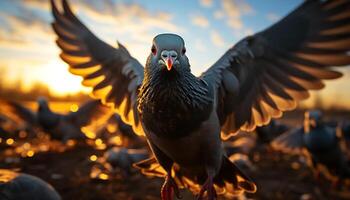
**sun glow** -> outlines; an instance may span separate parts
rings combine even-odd
[[[82,86],[81,83],[81,78],[77,76],[71,75],[67,69],[67,66],[62,66],[64,65],[62,62],[54,60],[42,66],[33,72],[40,82],[42,82],[47,85],[54,94],[60,96],[71,94],[79,92],[86,92],[89,90],[88,89]]]

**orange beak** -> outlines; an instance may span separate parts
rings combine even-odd
[[[168,70],[169,72],[172,68],[173,64],[173,58],[169,56],[169,57],[165,59],[165,62]]]

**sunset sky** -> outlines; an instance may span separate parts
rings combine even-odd
[[[143,65],[150,50],[152,38],[159,33],[170,32],[180,34],[185,40],[189,59],[194,73],[199,74],[212,64],[230,47],[243,37],[261,30],[267,27],[278,20],[302,2],[301,0],[216,0],[201,0],[183,1],[157,0],[152,1],[146,0],[134,1],[112,0],[70,0],[73,9],[80,19],[100,38],[115,46],[117,40],[126,46],[134,57],[136,57]],[[63,95],[80,91],[90,91],[80,85],[81,78],[70,74],[67,70],[68,66],[58,58],[60,52],[54,41],[56,37],[51,28],[52,17],[50,11],[49,0],[0,0],[0,72],[8,75],[6,80],[8,84],[18,79],[22,80],[29,89],[34,82],[41,82],[49,86],[50,90],[57,95]],[[350,99],[349,85],[350,81],[350,69],[343,69],[344,76],[340,80],[327,82],[327,88],[317,94],[326,106],[337,106],[350,108],[347,103]],[[313,98],[306,103],[313,103]],[[58,5],[60,0],[55,0]]]

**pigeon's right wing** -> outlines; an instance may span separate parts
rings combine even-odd
[[[59,11],[53,0],[51,0],[52,12],[55,20],[52,25],[54,30],[58,37],[57,44],[62,50],[60,56],[65,62],[69,64],[71,73],[82,76],[84,80],[82,84],[94,88],[92,93],[95,98],[101,99],[103,103],[113,107],[126,123],[132,125],[134,131],[139,135],[144,135],[137,112],[136,103],[138,89],[142,82],[143,78],[143,67],[136,59],[131,56],[125,47],[118,43],[119,47],[115,48],[109,45],[98,38],[73,14],[66,0],[62,0],[63,13]]]
[[[271,142],[271,145],[274,150],[280,151],[284,153],[295,154],[302,154],[305,147],[304,138],[303,140],[304,131],[302,127],[301,128],[293,129],[281,135],[275,139]]]

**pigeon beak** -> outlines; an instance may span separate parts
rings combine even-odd
[[[165,59],[165,62],[168,70],[169,72],[172,68],[173,64],[174,61],[172,57],[169,57]]]

